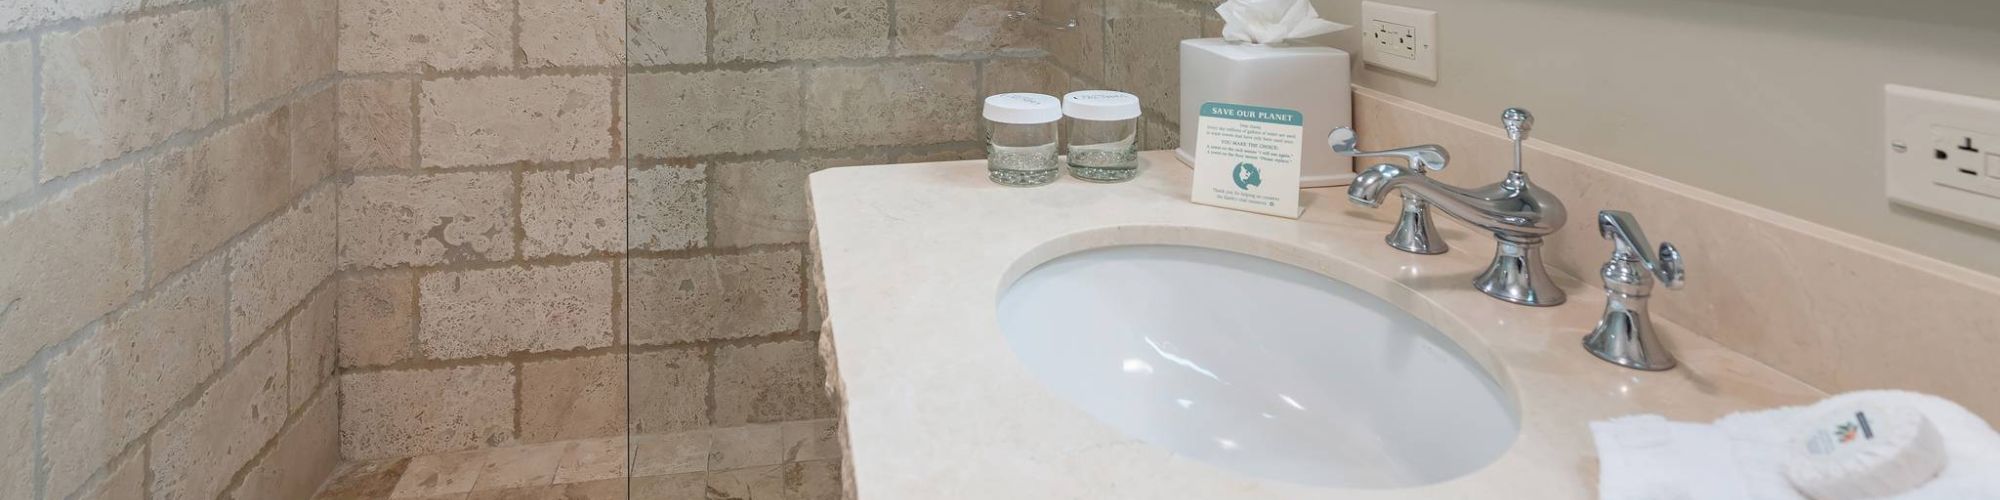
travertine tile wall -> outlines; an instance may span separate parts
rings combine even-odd
[[[625,424],[625,359],[622,306],[627,178],[621,141],[624,41],[624,0],[340,0],[338,67],[342,73],[338,157],[346,175],[340,189],[338,336],[342,391],[340,449],[345,459],[366,460],[583,437],[623,435]],[[686,402],[696,394],[660,394]],[[694,370],[686,363],[667,369]]]
[[[632,433],[650,434],[833,417],[815,350],[817,320],[805,306],[805,175],[832,166],[980,156],[978,98],[986,93],[1021,90],[1061,93],[1071,82],[1023,24],[1006,20],[1009,0],[340,0],[340,161],[349,176],[341,187],[339,353],[342,370],[341,449],[347,459],[371,459]]]
[[[672,400],[633,403],[635,433],[806,420],[836,416],[816,350],[818,318],[806,305],[806,174],[837,166],[984,156],[977,109],[982,95],[1007,91],[1063,92],[1069,77],[1049,60],[1035,25],[1007,19],[1007,11],[1024,8],[1013,0],[806,0],[689,2],[684,0],[634,0],[627,110],[633,171],[629,303],[633,349],[632,379],[663,388],[633,387],[634,399],[681,384],[701,385],[708,405],[676,406]],[[678,373],[649,367],[679,365],[683,359],[707,372]]]
[[[307,497],[337,463],[337,389],[333,375],[337,189],[335,185],[335,0],[31,1],[0,2],[0,451],[0,499],[262,499]]]

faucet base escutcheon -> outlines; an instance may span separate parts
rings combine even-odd
[[[1539,307],[1557,306],[1565,302],[1567,297],[1561,288],[1555,285],[1542,262],[1540,254],[1541,238],[1528,241],[1509,241],[1503,238],[1497,242],[1495,255],[1487,269],[1474,280],[1475,288],[1492,297],[1511,303]]]
[[[1384,239],[1388,246],[1409,253],[1424,255],[1434,255],[1446,253],[1450,248],[1437,230],[1427,204],[1423,198],[1402,193],[1404,207],[1394,228]]]
[[[1666,347],[1661,344],[1651,325],[1644,298],[1610,292],[1612,296],[1600,321],[1590,334],[1581,340],[1585,349],[1602,360],[1629,368],[1647,371],[1663,371],[1677,367],[1677,361]]]

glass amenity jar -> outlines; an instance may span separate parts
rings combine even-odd
[[[982,116],[987,121],[989,178],[996,183],[1008,186],[1025,187],[1047,185],[1060,176],[1060,161],[1058,155],[1058,129],[1062,114],[1060,102],[1053,96],[1031,93],[1004,93],[985,98]]]
[[[1071,175],[1079,179],[1095,182],[1122,182],[1136,177],[1138,163],[1136,140],[1140,107],[1138,97],[1128,93],[1104,90],[1085,90],[1066,94],[1063,100],[1063,112],[1070,120],[1068,147],[1068,161]]]

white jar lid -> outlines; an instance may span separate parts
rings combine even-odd
[[[1004,93],[987,97],[984,102],[983,115],[985,119],[995,122],[1013,124],[1037,124],[1057,122],[1062,118],[1062,112],[1058,100],[1052,96],[1034,93]]]
[[[1137,97],[1129,93],[1105,90],[1085,90],[1067,93],[1063,100],[1063,111],[1065,115],[1079,119],[1099,121],[1128,120],[1138,118],[1141,113],[1140,103]]]

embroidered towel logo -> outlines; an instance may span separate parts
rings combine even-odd
[[[1236,165],[1232,172],[1232,180],[1239,189],[1248,189],[1253,186],[1260,186],[1262,182],[1261,174],[1256,166],[1248,162],[1241,162]]]

